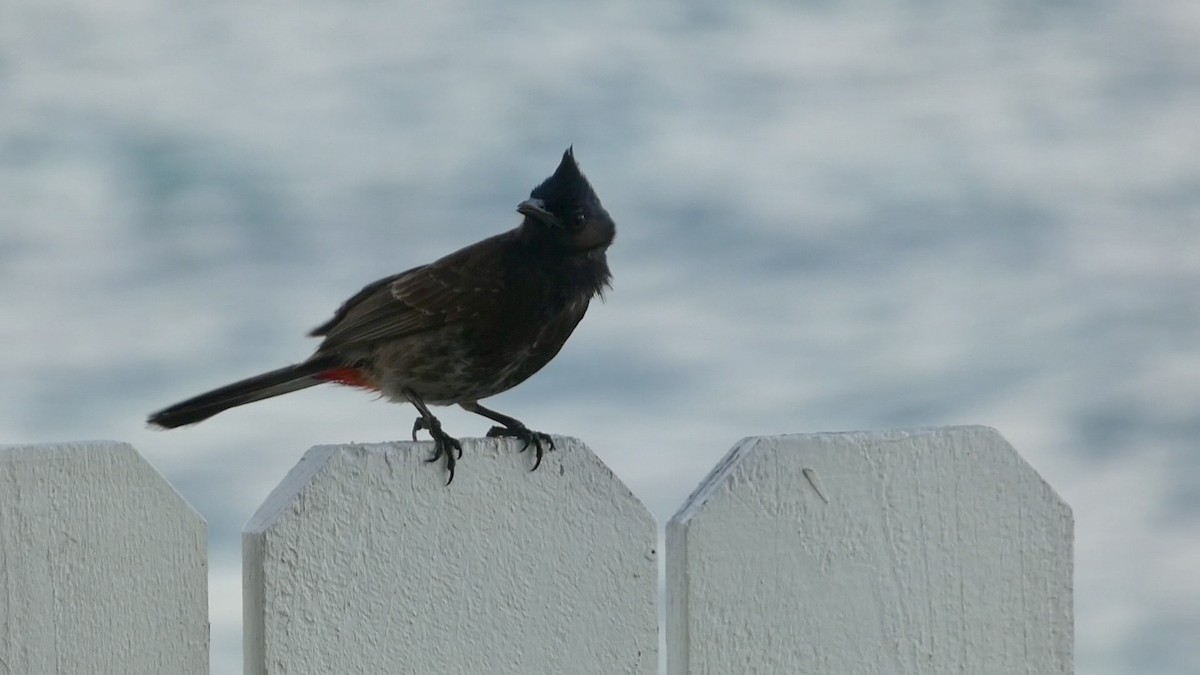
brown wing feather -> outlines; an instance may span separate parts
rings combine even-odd
[[[501,239],[509,233],[482,241],[431,263],[373,283],[347,301],[330,321],[314,330],[311,335],[325,337],[318,352],[337,351],[433,330],[493,308],[503,286],[502,269],[495,261],[504,243]]]

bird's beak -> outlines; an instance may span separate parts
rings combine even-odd
[[[520,203],[517,207],[517,212],[552,225],[557,224],[557,218],[545,208],[545,204],[541,199],[531,198]]]

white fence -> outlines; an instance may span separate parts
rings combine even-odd
[[[996,432],[981,426],[884,432],[750,438],[736,445],[666,527],[667,670],[669,674],[1072,673],[1072,518],[1070,510]],[[442,473],[422,466],[429,444],[318,446],[307,453],[247,524],[244,536],[245,672],[249,674],[448,673],[651,674],[659,668],[657,524],[636,499],[582,443],[561,437],[536,473],[511,458],[517,446],[502,440],[464,441],[465,461],[448,490]],[[206,524],[128,444],[91,442],[0,448],[0,675],[207,674]]]

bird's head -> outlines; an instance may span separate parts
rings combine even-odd
[[[548,239],[573,252],[581,253],[606,249],[615,238],[615,224],[602,205],[587,179],[580,171],[574,157],[572,148],[567,148],[555,173],[531,191],[530,198],[518,204],[517,211],[526,216],[521,228],[539,239]]]

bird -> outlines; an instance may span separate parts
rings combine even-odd
[[[536,456],[533,471],[541,464],[543,453],[554,448],[550,435],[529,429],[522,421],[483,406],[479,401],[513,388],[543,368],[557,354],[583,318],[591,301],[612,287],[607,255],[617,228],[576,161],[573,146],[566,149],[554,173],[538,185],[515,209],[523,218],[517,227],[477,242],[429,263],[370,283],[338,307],[332,318],[309,332],[322,340],[309,359],[217,388],[150,414],[150,426],[167,429],[198,423],[228,409],[329,382],[372,391],[393,402],[413,404],[419,414],[411,429],[414,442],[420,430],[427,430],[435,445],[429,463],[444,458],[449,484],[453,481],[456,461],[462,457],[462,444],[444,430],[429,406],[457,406],[498,423],[487,432],[488,437],[513,437],[522,442],[522,452],[532,446]]]

